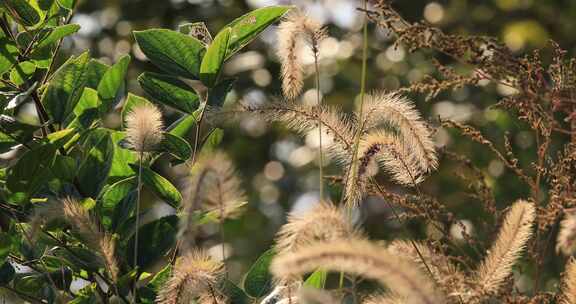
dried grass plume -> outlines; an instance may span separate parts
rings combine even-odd
[[[304,246],[320,241],[350,240],[359,237],[359,234],[347,218],[343,210],[327,202],[322,201],[315,206],[310,211],[300,214],[293,214],[289,215],[287,224],[283,225],[277,235],[276,242],[276,249],[279,254],[289,253],[295,251]]]
[[[196,210],[202,210],[209,213],[215,218],[221,220],[238,217],[242,212],[247,200],[245,192],[241,185],[241,181],[233,164],[226,154],[218,151],[202,155],[199,159],[196,166],[192,169],[190,182],[188,186],[188,197],[184,202],[183,211],[186,216],[180,225],[180,236],[183,237],[184,247],[185,248],[193,243],[194,219],[193,215]]]
[[[565,272],[563,276],[562,287],[562,294],[560,300],[560,304],[576,304],[576,261],[574,258],[570,258],[566,266]]]
[[[512,272],[512,268],[521,255],[526,245],[532,234],[532,226],[535,219],[536,210],[533,204],[523,200],[519,200],[512,205],[505,218],[496,240],[479,268],[475,281],[479,289],[479,294],[495,294],[505,282]]]
[[[566,210],[564,219],[560,222],[560,227],[557,239],[556,250],[558,252],[560,252],[566,256],[570,256],[576,252],[576,210]]]
[[[341,271],[366,277],[377,281],[402,297],[406,299],[405,303],[416,304],[422,304],[445,303],[443,296],[430,280],[420,270],[417,266],[408,260],[389,253],[386,249],[366,241],[356,240],[354,241],[339,241],[313,244],[299,249],[295,252],[278,256],[272,261],[271,271],[276,278],[283,279],[298,278],[319,268],[325,269],[329,271]]]
[[[162,132],[163,128],[162,115],[159,109],[154,104],[144,104],[133,107],[126,117],[126,139],[129,145],[135,150],[139,152],[147,152],[153,150],[155,146],[161,142],[163,136]]]
[[[300,12],[295,12],[288,15],[280,24],[277,31],[278,45],[278,53],[281,63],[282,88],[285,97],[291,100],[296,98],[302,90],[304,78],[302,64],[300,60],[299,55],[303,42],[307,42],[315,56],[318,56],[318,47],[320,42],[326,35],[325,31],[321,25]]]
[[[196,249],[189,252],[178,260],[175,266],[171,277],[160,290],[156,299],[156,303],[161,304],[168,304],[189,303],[194,299],[199,300],[205,303],[220,303],[224,301],[219,301],[221,295],[216,294],[216,285],[223,273],[223,264],[211,258],[206,252]]]

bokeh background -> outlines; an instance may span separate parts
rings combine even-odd
[[[64,42],[62,57],[88,49],[94,57],[110,64],[128,52],[133,58],[129,72],[128,91],[144,96],[135,78],[144,71],[156,71],[135,44],[131,31],[152,28],[176,29],[182,23],[204,21],[213,34],[230,21],[254,8],[278,4],[292,4],[327,26],[330,37],[321,44],[321,92],[325,103],[340,106],[345,110],[351,110],[358,98],[361,72],[362,16],[356,9],[362,2],[349,0],[304,1],[240,0],[85,0],[80,2],[79,8],[72,21],[83,26],[78,34]],[[305,210],[318,201],[317,140],[315,133],[301,138],[277,125],[270,126],[257,119],[244,119],[226,129],[220,148],[228,153],[236,163],[249,197],[249,208],[243,217],[225,224],[225,244],[230,258],[228,266],[236,280],[262,252],[273,244],[274,234],[285,221],[287,212]],[[398,0],[395,7],[410,21],[424,20],[450,33],[497,36],[518,55],[546,46],[549,39],[554,39],[572,55],[576,46],[576,1],[500,0],[404,1]],[[529,164],[535,149],[535,139],[525,126],[507,113],[490,107],[500,98],[512,93],[509,89],[487,82],[478,88],[464,88],[441,94],[429,101],[417,94],[410,95],[432,126],[438,126],[438,116],[478,126],[490,139],[501,145],[506,130],[510,134],[514,148],[524,166]],[[241,99],[251,103],[264,103],[272,101],[280,95],[279,63],[275,51],[275,25],[263,33],[260,38],[226,63],[224,74],[238,77],[238,83],[226,102],[231,105]],[[430,59],[438,54],[428,51],[409,54],[402,46],[394,47],[392,36],[371,24],[369,28],[368,90],[394,90],[420,80],[426,75],[437,75]],[[487,221],[480,202],[466,194],[467,183],[457,178],[455,172],[466,173],[462,166],[443,157],[439,169],[424,183],[422,191],[439,199],[466,227],[468,233],[482,241],[489,237],[482,224]],[[481,169],[493,190],[498,206],[504,208],[514,200],[527,194],[528,190],[484,148],[447,130],[437,129],[434,137],[439,148],[466,154]],[[400,227],[382,201],[376,198],[369,198],[356,213],[356,219],[371,237],[385,239],[404,237],[422,238],[434,232],[418,221],[408,221],[410,236]],[[202,233],[202,243],[217,255],[221,252],[218,227],[206,227]],[[170,168],[165,161],[156,167],[184,189],[186,183],[184,167]],[[301,102],[314,105],[316,92],[312,83],[314,77],[308,77]],[[312,56],[305,52],[306,74],[312,75]],[[445,63],[464,73],[470,69],[439,57]],[[390,185],[382,175],[382,183],[397,192],[410,191]],[[159,204],[154,207],[159,213],[174,212]],[[338,174],[336,168],[331,163],[327,170],[329,174]],[[334,200],[339,199],[338,189],[332,188],[331,195]],[[456,238],[460,237],[460,226],[455,226],[452,232]],[[175,119],[174,113],[166,111],[167,120]],[[556,282],[549,280],[551,286]]]

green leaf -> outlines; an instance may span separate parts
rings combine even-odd
[[[62,7],[70,10],[73,9],[76,3],[76,0],[57,0],[57,1],[60,5]]]
[[[119,203],[131,192],[136,190],[136,177],[133,176],[119,181],[115,183],[108,187],[102,196],[101,201],[101,207],[104,213],[108,213],[114,210]]]
[[[14,147],[20,143],[16,141],[6,133],[0,132],[0,153],[4,153],[10,150]]]
[[[135,106],[139,105],[152,104],[151,102],[144,98],[133,94],[132,93],[128,93],[128,95],[122,109],[121,114],[121,118],[123,123],[127,122],[126,121],[126,116]]]
[[[319,269],[318,269],[309,276],[304,283],[304,286],[311,287],[318,289],[324,289],[326,281],[327,276],[327,272],[323,270]]]
[[[33,26],[40,22],[41,18],[38,12],[28,1],[24,0],[5,0],[3,4],[10,13],[17,21],[23,25],[28,26]]]
[[[24,195],[22,199],[33,196],[46,182],[48,179],[57,148],[54,145],[46,144],[35,149],[27,151],[18,161],[14,166],[8,169],[8,177],[6,183],[7,188],[14,193],[23,193]]]
[[[152,29],[143,31],[135,31],[134,35],[137,42],[143,52],[148,58],[154,64],[159,68],[173,75],[194,79],[198,79],[201,61],[205,51],[203,44],[195,38],[186,35],[175,31],[164,29]]]
[[[0,263],[4,263],[12,248],[14,235],[11,235],[7,233],[0,233]]]
[[[37,50],[52,46],[55,43],[61,39],[69,35],[76,33],[80,29],[80,25],[76,24],[68,24],[60,26],[51,29],[50,33],[46,37],[39,41],[35,48]]]
[[[52,171],[56,177],[68,182],[73,182],[75,175],[77,171],[77,163],[73,157],[60,155],[56,155]]]
[[[246,304],[251,303],[249,298],[244,291],[235,284],[228,279],[224,279],[220,284],[219,290],[227,297],[231,304]]]
[[[157,261],[161,257],[174,245],[176,237],[178,220],[177,215],[170,215],[157,220],[142,226],[139,230],[138,257],[137,265],[142,269]],[[134,236],[132,236],[128,242],[126,254],[129,266],[134,264],[133,254],[135,245]]]
[[[169,181],[165,178],[150,169],[143,167],[142,170],[142,179],[144,184],[148,187],[160,198],[173,207],[177,208],[180,204],[182,200],[182,196],[175,186]],[[138,172],[139,167],[135,165],[131,165],[134,172]]]
[[[273,23],[280,19],[286,12],[292,8],[291,6],[271,6],[258,9],[250,12],[236,19],[226,26],[232,28],[230,40],[228,46],[228,50],[225,57],[228,58],[252,41],[260,33]]]
[[[0,39],[0,75],[1,75],[8,71],[12,65],[16,62],[19,52],[17,46],[8,38],[4,37]]]
[[[117,182],[108,187],[102,196],[100,207],[100,213],[103,217],[103,224],[115,232],[117,227],[119,227],[128,219],[133,208],[136,196],[136,177],[130,177],[125,179],[124,179]]]
[[[97,91],[89,87],[85,87],[82,95],[80,99],[74,108],[73,113],[76,117],[74,121],[70,123],[69,127],[78,127],[86,129],[90,127],[94,121],[98,118],[98,113],[97,109],[100,102]]]
[[[161,142],[160,145],[161,152],[166,152],[171,154],[175,157],[181,160],[186,160],[190,157],[192,153],[192,149],[190,145],[187,141],[180,137],[169,133],[165,133]]]
[[[206,138],[202,146],[202,148],[204,152],[211,151],[215,150],[222,140],[224,135],[224,131],[223,130],[219,128],[214,128]]]
[[[215,86],[210,91],[208,98],[208,105],[212,106],[221,107],[224,103],[226,99],[228,93],[233,89],[236,79],[234,78],[230,78],[222,81]]]
[[[196,126],[197,118],[200,114],[200,108],[192,114],[186,114],[172,124],[167,129],[170,134],[181,137],[186,138],[192,129]]]
[[[129,165],[130,164],[136,163],[138,159],[136,154],[131,151],[127,149],[122,148],[119,143],[125,139],[126,135],[124,132],[116,131],[111,131],[111,134],[114,145],[114,154],[112,162],[112,165],[109,176],[109,180],[114,182],[134,174],[132,170]]]
[[[227,27],[217,34],[214,40],[210,45],[207,50],[202,60],[200,71],[200,78],[203,83],[208,87],[212,87],[215,83],[220,73],[226,54],[230,37],[231,32],[231,28]]]
[[[167,264],[164,268],[157,272],[147,285],[149,287],[155,292],[158,292],[165,284],[171,276],[172,272],[172,266],[171,264]]]
[[[10,80],[15,84],[19,86],[24,84],[36,70],[36,65],[29,61],[24,61],[15,66],[12,70],[10,74]]]
[[[199,107],[199,98],[186,84],[178,79],[178,78],[167,75],[145,72],[138,77],[138,81],[145,92],[156,100],[161,103],[189,114],[194,112]]]
[[[271,289],[272,283],[272,276],[269,271],[269,268],[272,260],[275,255],[274,249],[269,249],[260,256],[252,266],[249,270],[244,280],[244,289],[248,295],[257,298],[261,297],[268,293]]]
[[[91,59],[87,65],[86,71],[87,77],[87,81],[86,86],[96,90],[100,82],[104,75],[111,67],[95,59]]]
[[[71,58],[61,67],[56,71],[46,90],[42,101],[54,122],[61,124],[74,109],[82,94],[87,79],[86,68],[89,57],[87,51],[76,58]]]
[[[109,134],[102,138],[99,143],[92,148],[88,153],[87,157],[79,168],[78,176],[79,186],[83,196],[89,196],[95,198],[97,197],[105,183],[110,171],[112,160],[114,153],[114,145]]]
[[[27,124],[19,121],[13,117],[5,115],[0,115],[0,131],[8,135],[13,139],[21,143],[28,143],[33,137],[33,133],[40,128],[39,126]]]
[[[13,266],[10,263],[6,261],[0,267],[0,286],[8,284],[14,278],[15,274],[15,270]]]
[[[131,58],[129,55],[125,55],[104,74],[99,84],[97,89],[99,97],[101,101],[101,112],[106,113],[110,111],[115,105],[116,98],[120,89],[125,83],[125,78]]]

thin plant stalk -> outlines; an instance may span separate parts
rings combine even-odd
[[[360,97],[360,101],[358,115],[358,120],[360,124],[355,135],[353,149],[352,160],[350,164],[346,174],[346,178],[345,182],[347,183],[349,178],[353,178],[350,173],[355,171],[357,167],[357,160],[360,140],[362,132],[364,127],[364,123],[362,118],[363,114],[363,106],[365,98],[366,92],[367,59],[368,51],[368,18],[364,15],[363,26],[363,38],[362,61],[361,78]],[[363,9],[367,11],[367,0],[363,0]],[[342,195],[341,199],[341,203],[344,202],[346,195]]]
[[[139,165],[137,187],[137,192],[136,211],[135,232],[134,255],[134,269],[136,269],[138,264],[138,247],[139,235],[140,213],[140,202],[141,198],[142,178],[142,167],[143,153],[142,150],[139,154]],[[136,273],[137,276],[134,282],[133,289],[133,293],[135,303],[138,295],[137,294],[138,270]]]
[[[315,70],[316,78],[315,76],[317,99],[318,119],[319,153],[319,192],[320,200],[322,200],[324,196],[323,175],[324,177],[323,170],[323,156],[322,133],[322,121],[319,113],[322,105],[322,100],[320,90],[320,80],[318,58],[318,46],[314,44],[314,54]]]

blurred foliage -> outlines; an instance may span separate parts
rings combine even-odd
[[[92,57],[112,64],[128,53],[134,58],[127,71],[127,90],[141,96],[147,96],[136,79],[143,71],[163,72],[148,62],[133,38],[132,31],[160,28],[175,29],[183,23],[204,21],[213,35],[224,25],[253,8],[266,5],[291,3],[327,25],[330,36],[321,47],[321,89],[326,103],[352,109],[359,93],[361,57],[361,15],[354,9],[360,4],[351,0],[299,1],[253,0],[248,1],[228,0],[213,1],[193,0],[83,0],[71,22],[82,25],[78,34],[66,39],[59,60],[63,62],[69,54],[79,54],[88,50]],[[231,259],[228,267],[236,277],[245,272],[254,260],[272,244],[274,234],[285,219],[286,210],[304,209],[317,198],[316,140],[312,137],[301,140],[281,127],[270,127],[258,120],[240,121],[239,126],[227,129],[220,145],[234,160],[244,180],[249,198],[249,208],[242,218],[226,223],[226,235],[230,248]],[[490,35],[500,38],[512,51],[522,54],[547,45],[548,39],[553,39],[572,55],[576,49],[576,36],[572,35],[576,24],[576,1],[498,0],[477,1],[457,0],[435,2],[415,0],[397,1],[396,7],[409,20],[424,20],[450,33]],[[490,83],[481,89],[462,88],[454,92],[443,93],[430,101],[424,101],[424,96],[414,96],[419,108],[434,126],[438,126],[437,117],[448,118],[478,126],[488,138],[502,145],[505,131],[509,132],[515,149],[522,163],[528,163],[535,148],[535,138],[525,131],[526,127],[503,111],[489,108],[497,99],[511,93],[504,87]],[[263,103],[280,97],[279,65],[274,54],[274,29],[268,29],[242,53],[226,63],[223,69],[224,75],[237,75],[238,79],[226,103],[230,104],[242,100],[248,103]],[[427,52],[408,53],[402,46],[394,47],[392,38],[371,23],[368,80],[368,88],[393,90],[417,81],[435,71]],[[516,178],[484,148],[447,130],[438,129],[436,135],[438,146],[467,155],[488,177],[487,183],[492,186],[498,205],[503,207],[527,193]],[[479,202],[462,191],[467,185],[454,174],[462,169],[454,162],[442,159],[439,171],[426,181],[423,191],[438,198],[455,216],[464,220],[473,233],[484,235],[483,228],[474,226],[482,221],[483,212]],[[371,212],[358,212],[359,218],[372,236],[386,238],[402,233],[394,220],[386,221],[391,215],[383,203],[371,197],[363,207]],[[185,173],[183,167],[169,168],[167,159],[155,166],[175,183],[182,182],[181,178]],[[203,243],[209,247],[220,242],[216,227],[202,231]],[[315,93],[311,88],[302,96],[304,103],[314,103]],[[427,230],[415,223],[411,228],[422,236]],[[120,112],[109,116],[110,123],[118,123]],[[453,62],[455,70],[467,70],[466,66]],[[32,121],[31,111],[22,111],[21,115]],[[175,120],[175,114],[166,108],[169,119]],[[307,87],[311,87],[312,77],[307,79]],[[148,193],[150,205],[155,198]],[[306,69],[311,74],[311,60]],[[9,158],[2,158],[0,162],[8,162]]]

